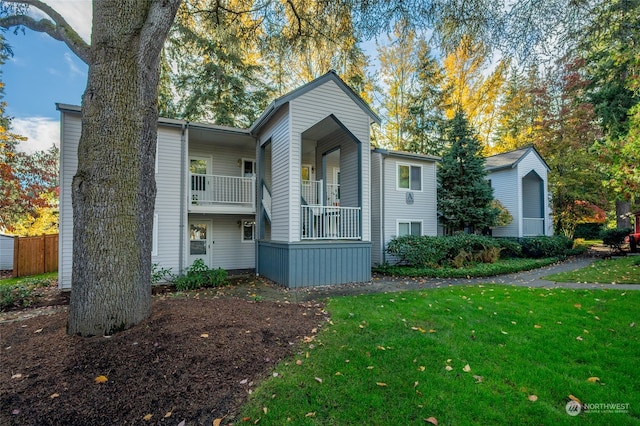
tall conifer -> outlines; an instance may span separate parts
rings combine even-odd
[[[454,231],[465,231],[473,233],[494,225],[498,211],[490,205],[493,198],[493,190],[486,179],[485,161],[481,154],[482,146],[462,111],[458,111],[454,117],[447,124],[446,137],[451,148],[442,156],[442,162],[438,171],[438,206],[442,223]]]

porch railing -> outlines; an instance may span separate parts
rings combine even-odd
[[[230,204],[238,205],[239,204],[247,205],[255,208],[255,177],[237,177],[216,175],[192,174],[190,176],[190,191],[189,198],[191,201],[192,205],[201,205],[205,206],[209,205]]]
[[[545,235],[544,224],[544,218],[523,218],[523,236],[538,236]]]
[[[303,205],[301,208],[301,219],[302,227],[301,238],[304,240],[356,240],[361,239],[361,208],[355,207],[319,206]]]
[[[306,203],[310,205],[318,205],[322,204],[323,181],[321,180],[318,181],[314,180],[301,180],[301,194]]]
[[[340,185],[338,184],[328,184],[326,185],[327,197],[327,203],[325,203],[329,206],[339,206],[340,204]]]

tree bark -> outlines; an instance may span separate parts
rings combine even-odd
[[[93,335],[108,335],[133,326],[149,316],[151,311],[151,257],[153,218],[156,189],[154,176],[158,113],[157,100],[160,52],[181,0],[96,0],[93,5],[93,22],[88,81],[82,102],[82,130],[78,151],[78,168],[73,180],[72,191],[74,225],[72,285],[68,325],[68,334]]]
[[[629,201],[621,200],[616,200],[615,204],[616,210],[616,225],[617,229],[632,228],[631,221],[631,204]]]

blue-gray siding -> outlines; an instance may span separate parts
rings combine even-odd
[[[283,243],[264,241],[258,243],[259,273],[263,276],[291,288],[341,284],[353,282],[369,282],[371,278],[371,244],[367,242],[320,242],[308,243],[304,242],[290,243]]]

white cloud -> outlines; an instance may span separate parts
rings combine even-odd
[[[59,121],[46,117],[24,117],[22,118],[14,118],[12,121],[12,132],[28,138],[26,142],[22,142],[16,147],[20,151],[30,153],[37,151],[47,150],[53,144],[60,147],[60,126]]]
[[[89,42],[90,38],[92,21],[92,0],[45,0],[45,2],[65,18],[68,22],[85,41]],[[31,8],[33,16],[44,17],[43,13],[34,7]]]
[[[75,58],[68,52],[67,51],[64,55],[65,62],[66,62],[68,66],[69,72],[72,75],[77,75],[84,76],[85,74],[84,72],[80,70],[80,69],[73,60]]]

